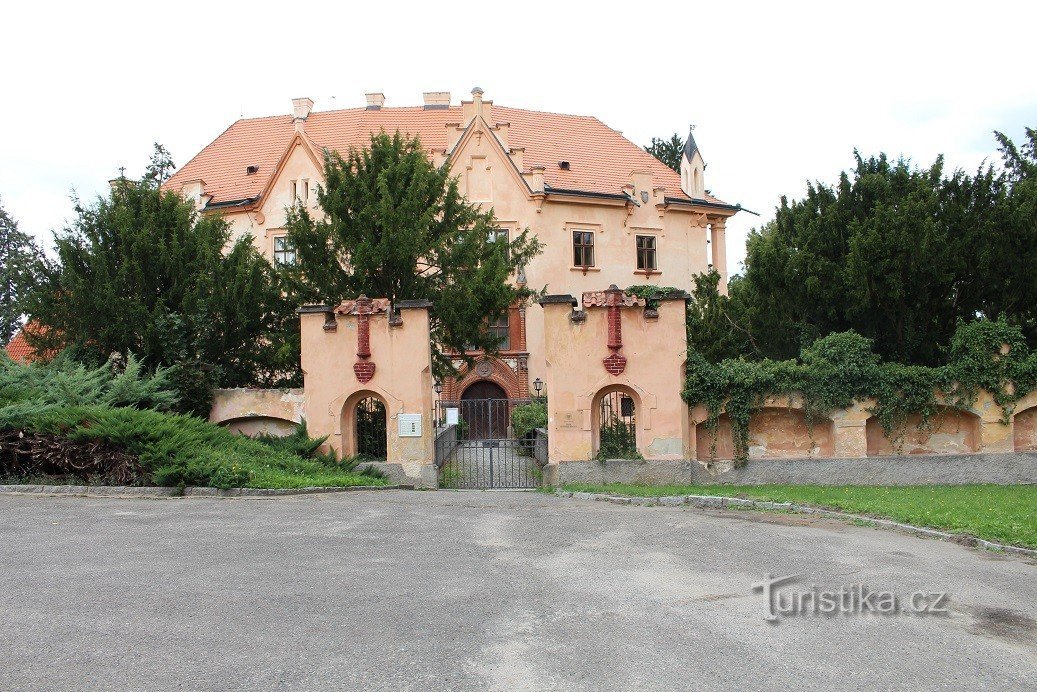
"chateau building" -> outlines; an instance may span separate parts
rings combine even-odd
[[[616,285],[650,284],[692,290],[692,276],[713,267],[721,274],[721,290],[726,290],[725,223],[740,208],[713,197],[705,188],[705,162],[690,132],[678,174],[595,117],[556,114],[495,105],[476,87],[468,100],[453,105],[449,92],[425,92],[423,106],[389,108],[382,93],[367,93],[367,107],[315,112],[311,98],[294,98],[292,114],[238,120],[166,181],[166,188],[182,193],[204,213],[220,213],[229,221],[234,239],[250,233],[258,249],[273,262],[294,262],[294,251],[285,239],[285,209],[297,202],[318,213],[316,191],[321,182],[324,151],[364,147],[379,129],[418,137],[436,165],[447,164],[469,201],[493,208],[501,233],[513,238],[527,227],[541,242],[544,250],[515,280],[552,294],[576,295]],[[532,382],[546,372],[543,311],[515,304],[506,318],[490,326],[502,338],[499,358],[478,357],[471,367],[462,364],[458,378],[443,384],[442,399],[529,397]]]

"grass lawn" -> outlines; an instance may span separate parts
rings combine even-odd
[[[737,486],[719,485],[693,486],[649,486],[618,484],[598,485],[572,484],[564,486],[565,490],[645,497],[680,495],[712,495],[806,504],[896,520],[906,523],[966,534],[997,542],[1037,549],[1037,485],[997,486],[993,485],[923,486],[819,486],[785,485]]]

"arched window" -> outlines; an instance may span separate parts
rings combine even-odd
[[[378,460],[383,461],[387,459],[386,416],[386,410],[384,404],[378,399],[372,396],[360,400],[355,407],[355,447],[357,455],[366,460]]]
[[[611,390],[601,395],[597,408],[597,430],[598,434],[597,457],[601,459],[615,458],[622,459],[639,458],[637,443],[636,402],[632,395],[622,390]]]

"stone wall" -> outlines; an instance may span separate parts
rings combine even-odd
[[[886,436],[878,420],[869,410],[876,404],[870,400],[855,402],[851,408],[834,412],[828,419],[807,425],[800,396],[767,398],[762,410],[752,415],[749,427],[749,459],[810,458],[861,458],[866,457],[964,455],[986,453],[1024,452],[1037,450],[1037,396],[1031,395],[1018,402],[1012,415],[1007,416],[988,393],[981,392],[975,404],[967,411],[944,406],[922,427],[920,416],[910,416],[905,428],[895,433],[892,439]],[[706,427],[706,410],[700,406],[691,410],[692,424],[695,430],[695,458],[701,462],[733,459],[732,427],[725,413],[720,418],[715,437]]]
[[[236,432],[251,436],[261,433],[284,435],[290,434],[303,419],[303,407],[304,397],[302,389],[265,389],[233,388],[235,389],[216,389],[209,420]]]

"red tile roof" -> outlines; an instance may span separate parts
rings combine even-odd
[[[523,162],[526,173],[534,166],[543,166],[548,188],[593,193],[620,194],[632,171],[651,171],[653,186],[665,187],[667,197],[690,199],[681,191],[679,174],[594,117],[548,113],[493,105],[488,120],[490,125],[509,122],[508,147],[524,149]],[[291,115],[238,120],[171,177],[166,186],[176,190],[187,181],[202,179],[213,204],[250,199],[260,195],[294,134]],[[361,108],[310,113],[305,125],[305,133],[316,146],[344,152],[352,146],[365,146],[371,134],[383,130],[418,136],[427,150],[446,150],[448,142],[446,124],[462,122],[461,106],[445,108],[402,107],[371,110]],[[246,166],[259,166],[258,174],[246,175]],[[559,161],[569,161],[569,170],[560,169]],[[707,202],[723,204],[720,200],[707,195]]]
[[[30,322],[17,332],[6,347],[7,355],[15,362],[24,364],[45,359],[46,354],[41,355],[33,348],[29,344],[25,336],[25,330],[30,329],[39,328],[35,323]]]

